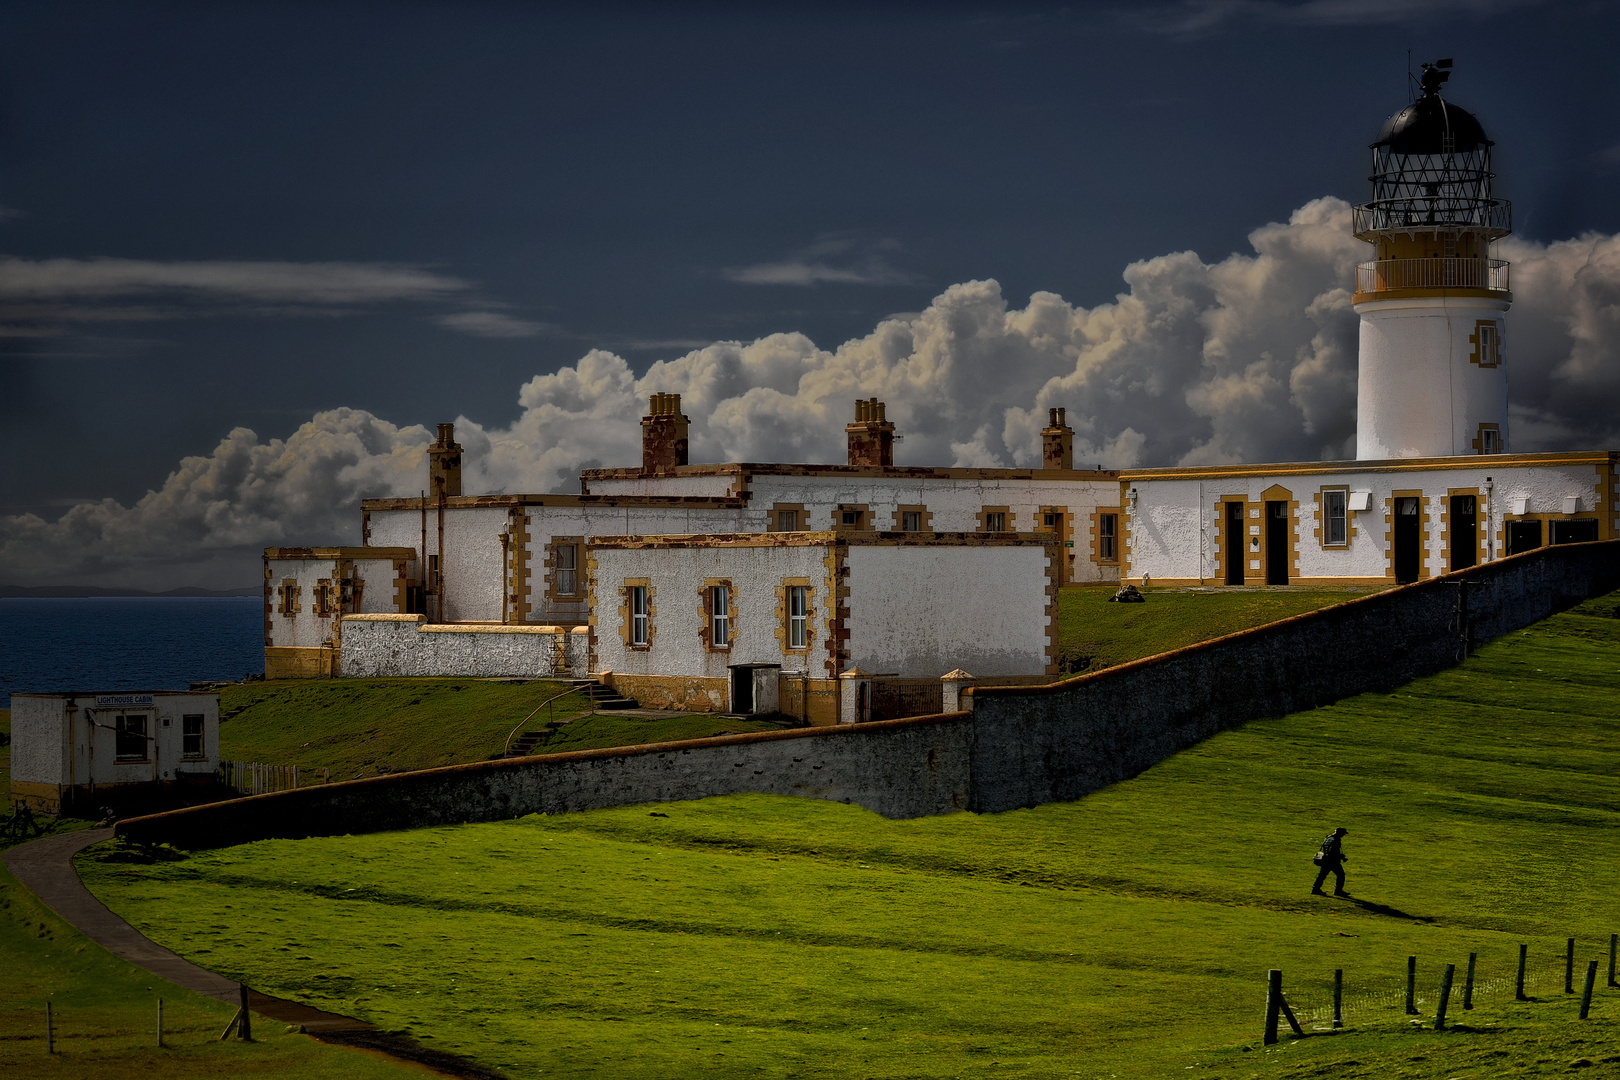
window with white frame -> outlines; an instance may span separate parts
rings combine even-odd
[[[648,586],[636,585],[627,587],[627,594],[629,622],[629,635],[628,644],[632,646],[647,646],[650,642],[650,625],[648,603]]]
[[[788,648],[793,649],[804,649],[808,647],[808,587],[801,585],[789,586],[787,591],[788,609]]]
[[[1007,532],[1006,523],[1007,514],[1003,511],[985,511],[984,516],[984,532]]]
[[[1334,547],[1347,546],[1349,542],[1347,509],[1348,499],[1348,489],[1329,488],[1322,491],[1322,542],[1324,547]]]
[[[1103,512],[1098,514],[1097,521],[1098,561],[1110,563],[1118,562],[1118,520],[1120,516],[1116,513]]]
[[[730,583],[720,583],[708,586],[709,600],[710,648],[726,648],[730,646],[731,615],[729,602],[730,596]]]
[[[204,716],[200,714],[187,714],[182,716],[182,756],[189,759],[205,757],[204,732]]]
[[[902,522],[902,531],[911,532],[922,531],[922,513],[918,511],[903,511],[901,516]]]
[[[578,546],[570,541],[555,544],[554,551],[554,570],[555,592],[560,597],[572,597],[579,595],[577,566],[578,562]]]

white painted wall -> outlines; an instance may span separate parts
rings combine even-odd
[[[1226,496],[1241,496],[1248,502],[1259,502],[1263,492],[1275,485],[1288,489],[1298,504],[1294,518],[1298,576],[1308,578],[1382,578],[1387,570],[1385,506],[1395,490],[1422,490],[1428,520],[1423,559],[1427,575],[1446,572],[1449,556],[1443,543],[1441,517],[1450,488],[1477,488],[1481,493],[1481,513],[1489,513],[1488,541],[1480,547],[1481,562],[1503,556],[1496,539],[1516,499],[1529,499],[1528,514],[1560,513],[1566,496],[1578,496],[1583,512],[1598,506],[1600,475],[1595,465],[1504,465],[1500,459],[1485,457],[1467,468],[1376,471],[1347,467],[1344,471],[1304,476],[1267,474],[1209,480],[1128,478],[1139,494],[1136,509],[1126,516],[1126,541],[1130,579],[1137,582],[1145,572],[1155,579],[1220,579],[1225,573],[1217,551],[1220,502]],[[1371,510],[1349,516],[1350,544],[1345,548],[1324,548],[1314,534],[1321,488],[1337,486],[1371,491]],[[1487,477],[1492,481],[1489,498],[1484,495]],[[1245,524],[1262,525],[1258,518]]]
[[[314,607],[315,587],[321,579],[337,581],[337,561],[330,558],[274,558],[267,562],[272,587],[268,622],[270,630],[269,645],[277,647],[332,647],[336,615],[321,617],[316,615]],[[393,559],[352,559],[354,574],[361,581],[360,610],[364,613],[393,613],[396,608],[396,574]],[[298,612],[290,617],[282,613],[281,585],[289,577],[299,585]],[[407,564],[407,573],[414,573],[414,564]]]
[[[738,473],[715,473],[680,476],[675,475],[617,478],[586,478],[584,494],[599,495],[682,496],[699,496],[724,497],[732,495],[738,477]]]
[[[1480,422],[1500,425],[1505,449],[1509,449],[1506,364],[1486,369],[1471,361],[1475,347],[1469,341],[1479,320],[1495,321],[1501,332],[1509,303],[1485,298],[1438,298],[1369,301],[1354,306],[1361,317],[1358,370],[1357,456],[1361,460],[1466,455],[1477,452],[1473,445]],[[1507,355],[1504,334],[1502,356]]]
[[[154,693],[142,696],[150,703],[117,692],[106,694],[74,694],[70,709],[67,696],[14,694],[12,698],[12,779],[17,782],[58,785],[134,783],[175,780],[179,774],[209,774],[218,768],[218,694],[196,693]],[[147,716],[148,750],[147,761],[121,763],[116,760],[115,716],[120,713]],[[203,715],[203,757],[183,758],[183,715]]]
[[[627,549],[604,547],[592,548],[597,609],[595,669],[633,674],[726,677],[731,663],[780,663],[784,673],[804,671],[807,660],[811,677],[825,678],[827,620],[830,612],[827,590],[826,545],[773,545],[756,547],[694,546]],[[807,578],[810,583],[811,632],[808,653],[784,651],[776,636],[776,590],[788,578]],[[655,590],[652,600],[656,632],[648,649],[632,649],[622,643],[619,590],[627,579],[648,579]],[[730,651],[709,651],[703,642],[704,612],[700,589],[708,578],[731,580],[736,591]]]
[[[848,553],[848,629],[852,663],[870,672],[911,678],[938,677],[958,667],[976,676],[1041,675],[1046,671],[1048,636],[1056,632],[1046,618],[1047,550],[1038,546],[887,546],[851,544]]]

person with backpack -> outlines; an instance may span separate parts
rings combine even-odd
[[[1342,849],[1342,838],[1347,832],[1347,828],[1339,827],[1325,838],[1313,861],[1320,867],[1311,892],[1315,895],[1326,895],[1321,887],[1330,871],[1336,878],[1335,896],[1349,896],[1345,888],[1345,873],[1342,864],[1348,860]]]

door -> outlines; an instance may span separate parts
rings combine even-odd
[[[1478,561],[1477,526],[1477,504],[1475,495],[1452,495],[1450,499],[1448,527],[1450,551],[1450,570],[1454,571],[1474,566]]]
[[[732,693],[731,711],[736,714],[749,715],[753,713],[753,670],[746,667],[733,667],[731,671]]]
[[[1225,502],[1225,530],[1224,543],[1226,570],[1225,583],[1230,586],[1244,584],[1244,564],[1246,556],[1245,519],[1245,502]]]
[[[1287,501],[1273,500],[1265,502],[1266,544],[1266,584],[1271,585],[1287,585],[1289,580],[1289,569],[1291,542]]]
[[[1393,536],[1393,561],[1395,576],[1398,583],[1415,582],[1419,577],[1421,565],[1421,525],[1419,513],[1419,497],[1400,497],[1395,500]]]

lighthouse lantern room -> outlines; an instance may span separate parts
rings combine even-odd
[[[1354,210],[1355,236],[1374,245],[1374,260],[1358,265],[1354,306],[1361,319],[1358,380],[1357,457],[1363,460],[1501,453],[1507,449],[1505,314],[1511,304],[1507,262],[1491,258],[1490,244],[1511,232],[1511,205],[1492,194],[1492,142],[1475,116],[1444,99],[1440,89],[1451,74],[1450,59],[1423,65],[1418,97],[1386,122],[1373,149],[1373,199]]]

